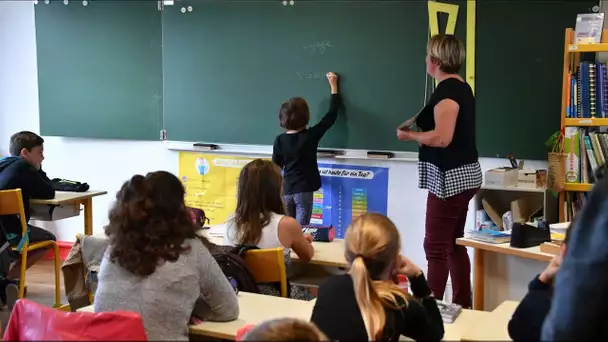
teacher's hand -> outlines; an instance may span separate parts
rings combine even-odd
[[[413,139],[410,133],[411,132],[408,128],[407,130],[402,129],[398,129],[397,132],[397,138],[402,141],[408,141],[413,140]]]

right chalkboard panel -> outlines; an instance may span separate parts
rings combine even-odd
[[[477,142],[480,155],[487,157],[504,157],[511,152],[521,159],[533,159],[546,160],[548,150],[543,143],[560,127],[561,91],[565,28],[574,27],[577,13],[590,13],[597,1],[576,0],[570,1],[534,1],[530,0],[508,1],[485,0],[477,2],[476,59]]]

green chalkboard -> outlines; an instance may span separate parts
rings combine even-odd
[[[276,1],[225,2],[180,1],[163,11],[164,121],[168,140],[270,145],[281,130],[278,123],[278,111],[282,102],[294,96],[304,96],[309,103],[313,123],[327,111],[329,100],[329,88],[324,74],[332,70],[342,76],[341,83],[345,106],[338,121],[321,142],[322,147],[397,150],[417,150],[417,144],[398,142],[395,133],[396,126],[419,110],[424,103],[426,45],[428,32],[427,4],[423,1],[295,1],[293,6]],[[191,5],[192,12],[181,12]]]
[[[162,124],[162,86],[161,17],[156,1],[89,1],[86,7],[79,1],[71,1],[67,6],[60,1],[53,1],[49,4],[40,1],[35,8],[41,134],[45,135],[75,137],[147,140],[158,140]]]
[[[504,157],[509,153],[515,153],[518,158],[546,160],[548,151],[543,143],[560,127],[561,95],[565,28],[574,27],[577,13],[589,13],[598,2],[581,0],[575,1],[477,1],[476,70],[477,138],[480,155],[490,157]]]

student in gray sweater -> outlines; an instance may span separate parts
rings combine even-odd
[[[236,293],[207,248],[195,234],[195,230],[184,202],[184,189],[179,179],[170,173],[159,171],[144,176],[136,175],[123,185],[109,214],[109,224],[106,228],[110,243],[100,267],[94,305],[95,313],[119,310],[136,312],[141,315],[149,340],[188,340],[188,324],[196,304],[196,316],[204,320],[217,321],[228,321],[237,319],[239,311]]]

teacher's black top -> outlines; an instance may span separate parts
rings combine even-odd
[[[320,140],[336,121],[341,102],[341,98],[339,94],[331,94],[330,108],[323,118],[315,125],[295,133],[284,133],[277,136],[274,142],[273,149],[272,161],[283,169],[283,188],[284,194],[290,194],[317,191],[321,186],[321,179],[317,162],[317,150]]]
[[[424,132],[435,130],[434,107],[444,99],[451,99],[459,105],[459,110],[452,140],[448,146],[444,147],[421,146],[419,150],[419,187],[428,190],[436,196],[443,199],[456,195],[470,189],[479,188],[482,182],[482,174],[478,159],[478,154],[476,146],[475,119],[475,99],[472,89],[467,83],[455,78],[449,78],[440,82],[426,105],[416,119],[416,125]]]

